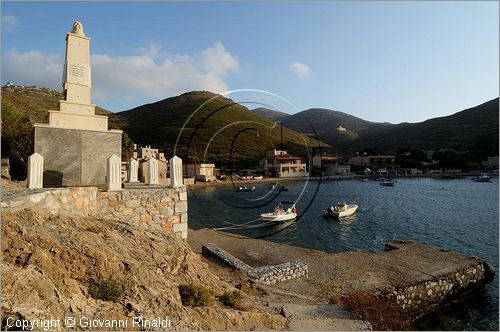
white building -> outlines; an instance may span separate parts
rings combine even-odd
[[[307,165],[304,161],[304,158],[291,156],[286,151],[280,150],[274,150],[266,152],[266,158],[260,161],[261,166],[265,171],[270,172],[275,171],[277,176],[281,178],[284,177],[304,177],[309,175],[307,171]]]
[[[487,162],[487,166],[491,168],[492,169],[498,169],[499,167],[499,156],[495,156],[493,157],[488,157]]]
[[[164,153],[160,153],[159,149],[151,148],[150,144],[145,147],[137,147],[137,144],[134,144],[134,148],[133,157],[135,159],[148,159],[152,157],[153,157],[158,160],[164,161],[166,162],[167,161],[164,155]]]
[[[133,158],[139,161],[139,181],[144,182],[147,176],[147,170],[145,167],[145,163],[148,159],[153,158],[158,159],[158,172],[159,180],[161,184],[168,184],[168,161],[165,157],[164,153],[160,153],[159,149],[151,148],[150,144],[143,147],[138,147],[137,144],[134,144]]]
[[[186,166],[187,176],[190,177],[194,177],[196,174],[196,179],[203,182],[209,182],[214,181],[216,180],[215,173],[215,164],[209,164],[203,163],[201,164],[187,164]]]

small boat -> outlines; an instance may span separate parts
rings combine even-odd
[[[286,187],[282,185],[281,185],[276,184],[271,187],[271,190],[276,191],[287,191],[290,190]]]
[[[264,213],[260,215],[263,221],[273,222],[277,224],[295,219],[297,216],[297,211],[293,202],[286,201],[281,203],[275,208],[273,212],[269,213]],[[285,209],[287,204],[292,204],[292,206]]]
[[[263,178],[263,176],[255,176],[254,175],[253,180],[262,180]]]
[[[394,186],[395,182],[389,179],[382,178],[379,182],[380,185],[385,186]]]
[[[238,192],[252,192],[256,190],[256,187],[238,186],[239,187],[235,187],[235,191]]]
[[[351,215],[355,213],[358,207],[358,205],[349,205],[344,202],[342,203],[338,203],[337,205],[333,205],[328,208],[324,211],[324,215],[327,216],[332,216],[338,218],[347,216]]]
[[[482,174],[481,175],[477,177],[473,177],[472,180],[478,182],[491,182],[491,177],[484,173]]]

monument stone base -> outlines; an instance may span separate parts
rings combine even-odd
[[[122,130],[97,131],[51,127],[46,124],[36,124],[34,127],[34,152],[41,154],[44,158],[43,187],[68,186],[97,185],[102,185],[106,184],[106,179],[107,159],[114,154],[121,156],[121,146]]]

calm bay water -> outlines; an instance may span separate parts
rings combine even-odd
[[[249,236],[263,237],[267,240],[330,252],[340,252],[358,249],[370,252],[383,251],[385,241],[396,239],[409,239],[469,255],[479,256],[492,264],[497,272],[495,280],[476,296],[450,309],[439,312],[420,323],[419,328],[426,329],[461,330],[498,330],[498,299],[499,189],[498,178],[494,178],[491,183],[478,183],[470,180],[398,179],[395,187],[384,187],[373,181],[363,182],[356,180],[332,181],[297,181],[281,182],[290,190],[284,193],[268,191],[270,184],[256,184],[257,190],[251,193],[235,193],[232,186],[228,185],[189,189],[189,227],[196,229],[205,227],[212,228],[246,224],[242,229],[229,231]],[[252,228],[261,213],[272,211],[279,202],[287,200],[296,201],[303,191],[297,206],[300,213],[308,209],[298,220],[286,228]],[[341,221],[322,217],[322,212],[328,205],[342,201],[360,206],[356,214]]]

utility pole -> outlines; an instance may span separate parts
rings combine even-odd
[[[280,150],[283,151],[283,124],[281,121],[280,125],[281,123],[281,128],[280,143]]]

